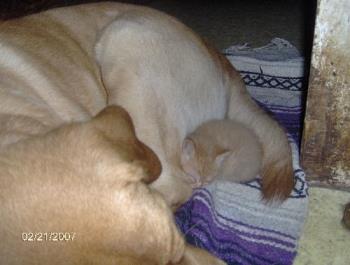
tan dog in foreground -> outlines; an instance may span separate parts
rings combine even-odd
[[[93,141],[95,136],[91,135],[81,143],[89,152],[85,158],[80,148],[74,146],[82,136],[68,133],[70,127],[69,123],[88,121],[108,105],[120,105],[128,111],[134,123],[137,137],[155,152],[162,165],[161,176],[149,185],[162,194],[168,205],[175,206],[188,199],[192,191],[188,176],[182,171],[180,162],[181,146],[185,137],[202,123],[212,119],[229,118],[243,123],[258,136],[263,148],[263,194],[266,199],[286,199],[293,187],[293,177],[290,148],[283,130],[255,104],[249,96],[239,75],[221,55],[209,47],[189,29],[172,17],[146,8],[114,3],[102,3],[56,9],[19,19],[2,22],[0,28],[0,149],[5,160],[4,171],[21,177],[12,178],[9,184],[1,175],[1,189],[18,186],[9,199],[1,193],[1,202],[8,205],[1,209],[1,219],[15,227],[18,220],[10,214],[12,206],[20,211],[13,213],[27,219],[31,217],[38,222],[37,230],[57,228],[60,223],[46,211],[51,203],[55,205],[63,196],[53,190],[66,190],[71,183],[59,178],[64,173],[71,174],[79,170],[78,163],[84,163],[95,169],[106,182],[110,183],[105,172],[122,171],[124,167],[112,163],[113,152],[104,156],[105,162],[98,157],[91,157],[105,144]],[[165,261],[175,261],[183,255],[169,247],[180,247],[169,234],[158,234],[165,242],[160,243],[155,239],[146,239],[151,231],[145,231],[135,237],[134,229],[127,230],[128,221],[133,225],[146,222],[148,208],[139,206],[122,209],[109,202],[110,195],[96,194],[94,184],[88,182],[82,177],[76,179],[75,189],[82,186],[80,198],[101,200],[107,205],[88,213],[82,210],[73,215],[75,220],[90,218],[89,230],[98,225],[91,235],[100,236],[111,233],[104,246],[110,249],[125,238],[125,253],[129,253],[128,242],[133,242],[131,248],[134,256],[147,256],[163,265]],[[48,184],[43,190],[48,202],[37,209],[35,204],[27,212],[21,205],[13,205],[30,187],[34,187],[37,175]],[[115,216],[112,206],[125,216],[125,222],[115,226],[100,227],[104,220]],[[55,211],[62,220],[76,210],[67,200]],[[9,232],[1,243],[16,246],[21,227]],[[159,210],[155,208],[152,217],[170,214],[160,200]],[[42,202],[42,192],[32,192],[30,200]],[[147,202],[135,195],[135,199],[128,197],[130,205]],[[16,169],[10,168],[12,157],[19,158]],[[198,251],[186,248],[185,254],[187,258]],[[103,219],[93,220],[95,211],[102,215]],[[142,184],[143,191],[139,196],[152,192]],[[48,245],[47,258],[51,260],[51,250]],[[8,253],[13,248],[3,248],[4,254]],[[60,231],[71,228],[67,222],[67,227],[60,227]],[[124,237],[115,237],[124,231]],[[95,209],[99,204],[95,204],[89,209]],[[161,244],[168,248],[163,252]],[[77,162],[70,164],[71,158]],[[91,169],[84,173],[95,172]],[[38,226],[45,223],[42,229]]]
[[[170,205],[177,205],[188,199],[192,192],[188,176],[184,174],[181,168],[180,156],[182,143],[186,136],[205,121],[226,117],[242,123],[254,131],[262,145],[263,151],[263,164],[262,168],[263,194],[265,199],[285,199],[290,193],[293,187],[293,178],[291,152],[286,136],[280,126],[260,109],[249,96],[239,75],[224,57],[208,46],[189,29],[172,17],[147,8],[115,3],[99,3],[55,9],[23,18],[4,22],[0,26],[0,122],[0,147],[56,128],[68,122],[86,120],[93,116],[107,105],[121,105],[129,112],[133,120],[138,137],[156,153],[160,160],[163,169],[160,177],[151,186],[161,192]]]
[[[117,107],[108,107],[89,122],[68,124],[40,137],[34,137],[4,148],[0,153],[0,192],[1,196],[0,205],[0,263],[5,265],[74,264],[127,264],[131,265],[144,264],[204,264],[224,264],[204,251],[187,246],[185,250],[185,243],[174,223],[171,211],[160,194],[150,189],[146,184],[156,179],[161,171],[160,163],[155,154],[136,138],[134,128],[126,111]],[[204,257],[209,263],[203,262]]]

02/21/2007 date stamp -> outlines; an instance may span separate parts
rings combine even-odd
[[[21,237],[23,241],[30,242],[65,242],[74,241],[76,234],[75,232],[22,232]]]

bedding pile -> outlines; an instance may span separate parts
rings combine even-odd
[[[293,163],[296,185],[290,197],[283,204],[267,204],[261,201],[260,184],[259,178],[248,183],[242,184],[220,181],[216,181],[202,188],[196,189],[191,199],[176,212],[176,221],[189,243],[205,249],[224,260],[229,264],[260,265],[291,265],[297,253],[298,240],[300,236],[307,213],[308,197],[307,184],[305,180],[305,175],[299,164],[299,153],[298,146],[302,122],[302,101],[304,85],[303,70],[304,62],[297,49],[287,41],[276,37],[266,46],[253,49],[248,45],[232,46],[223,52],[240,73],[251,95],[259,105],[274,116],[287,131],[293,153]]]

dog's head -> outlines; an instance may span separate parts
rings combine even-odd
[[[144,173],[142,179],[145,183],[149,183],[158,178],[161,172],[161,165],[159,159],[151,149],[140,141],[138,139],[136,135],[135,129],[130,116],[122,107],[116,106],[109,106],[96,115],[87,125],[89,127],[96,131],[99,139],[103,141],[102,145],[109,146],[112,150],[117,151],[117,155],[119,160],[135,165],[143,169]]]
[[[0,152],[0,204],[1,208],[0,237],[4,240],[0,244],[0,263],[15,260],[20,261],[13,264],[48,264],[54,255],[62,252],[62,260],[51,264],[73,264],[78,259],[88,260],[119,256],[146,257],[156,261],[178,260],[183,251],[184,242],[175,225],[171,212],[163,198],[156,192],[150,189],[146,184],[155,180],[161,173],[161,164],[153,151],[137,139],[131,119],[127,112],[119,107],[111,106],[104,109],[89,121],[72,123],[53,130],[44,135],[32,137],[10,146]],[[53,244],[31,244],[20,239],[22,232],[49,232],[51,231],[76,232],[76,240],[70,244],[63,244],[58,248]]]

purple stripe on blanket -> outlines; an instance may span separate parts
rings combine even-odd
[[[279,231],[268,229],[251,225],[235,220],[231,219],[219,214],[218,212],[213,212],[215,219],[219,218],[232,224],[241,225],[252,230],[258,230],[261,232],[265,232],[270,233],[271,236],[279,236],[293,240],[296,238],[286,234]],[[208,206],[209,204],[209,208],[214,209],[215,209],[214,205],[213,204],[213,199],[211,194],[207,189],[203,188],[199,188],[194,191],[193,197],[194,195],[198,199],[200,198],[205,201]],[[231,229],[232,228],[224,224],[219,224],[227,229]],[[220,223],[219,220],[218,223]]]
[[[250,209],[260,209],[253,203],[247,202],[245,198],[253,193],[260,193],[260,179],[243,184],[245,189],[232,191],[223,187],[224,193],[212,186],[195,190],[192,198],[178,210],[175,215],[176,222],[189,243],[205,249],[224,260],[230,265],[291,265],[296,255],[297,244],[303,220],[303,211],[306,211],[305,203],[307,199],[307,184],[303,173],[298,164],[297,150],[294,150],[295,154],[294,169],[296,185],[289,199],[287,205],[280,210],[276,210],[272,216],[264,216],[263,212],[255,212]],[[280,71],[280,66],[276,67],[276,76],[264,74],[262,70],[258,73],[247,71],[241,73],[243,78],[247,85],[254,86],[254,89],[261,88],[255,99],[258,104],[275,118],[286,130],[290,136],[290,140],[298,144],[300,140],[300,133],[302,125],[302,106],[298,104],[303,94],[297,92],[303,89],[303,77],[295,77],[281,76],[280,72],[288,73],[288,62],[284,66],[284,71]],[[277,97],[270,96],[271,90],[264,87],[284,91]],[[286,227],[285,220],[294,226],[292,230]],[[240,61],[236,60],[236,68],[240,69]],[[232,195],[233,200],[228,203],[226,198]],[[235,212],[244,206],[248,205],[243,211]],[[293,100],[284,105],[289,99]],[[281,95],[287,97],[281,99]]]
[[[220,257],[225,259],[228,264],[257,264],[262,265],[281,264],[290,264],[295,255],[295,244],[281,240],[268,238],[263,242],[253,242],[264,238],[263,237],[240,232],[238,232],[234,229],[226,227],[213,217],[213,207],[208,208],[208,204],[204,203],[202,199],[210,200],[210,197],[204,198],[203,193],[195,193],[190,202],[186,203],[176,214],[176,220],[180,228],[186,236],[186,240],[191,243],[203,248]],[[290,251],[277,247],[279,246],[288,247]],[[241,237],[245,236],[251,240],[248,241]],[[185,218],[187,222],[181,222]]]
[[[291,265],[296,254],[296,238],[294,245],[291,241],[292,236],[288,236],[289,240],[285,241],[265,236],[259,236],[248,233],[244,233],[220,223],[215,217],[218,214],[212,205],[210,196],[205,196],[203,192],[196,192],[189,202],[184,205],[176,214],[176,220],[179,227],[186,236],[186,240],[190,243],[198,246],[207,250],[226,261],[229,265],[233,264],[250,265],[270,265],[274,264],[283,265]],[[297,113],[273,113],[273,115],[287,130],[297,142],[299,141],[300,131],[299,133],[301,114]],[[231,223],[233,226],[238,223],[252,230],[252,226],[241,222],[220,216],[221,219],[226,219],[225,222]],[[267,230],[260,227],[261,231]]]

